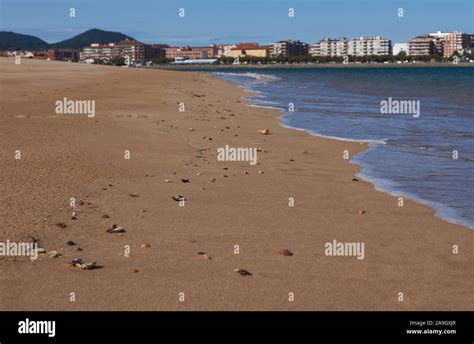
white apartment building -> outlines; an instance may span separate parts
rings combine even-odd
[[[362,37],[358,38],[354,38],[349,40],[345,38],[337,39],[324,39],[314,43],[310,49],[310,54],[313,56],[346,56],[344,55],[353,56],[387,55],[390,55],[392,50],[391,41],[382,37],[375,37],[371,38]]]
[[[320,41],[316,42],[310,46],[309,54],[313,56],[328,56],[332,57],[339,56],[343,56],[347,55],[348,40],[344,38],[339,39],[324,39]]]
[[[379,56],[386,55],[390,55],[392,50],[391,47],[391,41],[382,37],[375,37],[371,38],[361,37],[359,38],[354,38],[349,41],[348,48],[348,55],[353,56],[369,56],[374,55]]]

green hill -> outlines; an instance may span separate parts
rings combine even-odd
[[[0,31],[0,50],[46,50],[52,48],[69,48],[80,49],[93,43],[112,43],[120,41],[120,40],[129,39],[133,40],[133,38],[119,32],[106,31],[97,29],[92,29],[66,40],[50,44],[35,36],[27,35],[6,31]]]
[[[0,31],[0,50],[42,50],[47,49],[48,43],[35,36],[27,35],[6,31]]]
[[[80,49],[93,43],[102,43],[100,44],[117,42],[126,38],[133,39],[129,36],[123,34],[119,32],[105,31],[97,29],[92,29],[85,32],[66,40],[55,43],[49,45],[49,48],[69,48]]]

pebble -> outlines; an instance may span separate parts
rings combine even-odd
[[[359,209],[358,214],[362,215],[367,213],[367,211],[365,210],[360,210]]]
[[[177,196],[172,196],[172,199],[175,201],[179,201],[186,200],[184,196],[179,195]]]
[[[112,228],[106,230],[108,234],[109,233],[123,233],[127,231],[125,229],[121,227],[116,225],[117,224],[113,224],[112,227]]]
[[[143,245],[142,243],[140,247],[143,248],[149,248],[151,245],[147,243],[144,243]]]
[[[96,268],[96,262],[92,262],[88,263],[84,261],[85,260],[78,258],[74,258],[70,264],[69,262],[69,266],[77,268],[83,270],[90,270]]]
[[[77,244],[75,242],[70,240],[69,242],[68,240],[66,244],[69,246],[73,246]]]
[[[278,251],[278,254],[284,256],[293,256],[293,254],[290,250],[286,249],[285,249]]]
[[[62,222],[58,222],[57,224],[56,222],[56,226],[57,226],[64,229],[64,228],[68,227],[66,226],[68,225]]]
[[[353,178],[352,180],[353,182],[357,182],[360,181],[356,178]]]
[[[259,174],[264,174],[264,172],[262,171],[258,171]]]
[[[138,194],[134,194],[130,193],[129,196],[134,197],[139,197],[139,195]]]
[[[130,273],[137,273],[140,271],[137,269],[133,268],[129,268],[128,271]]]
[[[252,274],[248,271],[244,269],[235,269],[234,271],[235,273],[239,273],[242,276],[252,276]]]
[[[61,256],[62,255],[58,253],[58,252],[54,250],[52,251],[48,251],[47,254],[49,257],[50,258],[57,258]]]
[[[182,179],[180,180],[184,183],[190,183],[190,180],[188,179]]]
[[[106,214],[105,214],[100,217],[105,219],[106,218],[110,218],[110,216]]]
[[[264,135],[268,135],[269,133],[269,129],[258,129],[258,133]]]
[[[172,181],[168,179],[165,179],[166,184],[167,183],[171,183]]]

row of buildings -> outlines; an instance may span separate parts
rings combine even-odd
[[[474,50],[474,35],[456,31],[454,32],[443,32],[440,31],[415,37],[407,43],[397,43],[392,46],[391,41],[382,37],[365,38],[365,37],[349,39],[345,38],[335,39],[324,39],[317,42],[310,46],[309,54],[313,56],[325,56],[329,57],[344,56],[373,56],[396,55],[403,51],[408,55],[413,56],[418,56],[437,55],[445,57],[450,57],[456,52],[461,53],[466,51],[469,52]]]
[[[201,47],[192,47],[188,46],[178,47],[173,47],[162,44],[157,44],[149,45],[138,41],[124,40],[116,43],[102,44],[92,44],[88,47],[84,47],[80,54],[80,60],[87,62],[100,61],[107,62],[117,57],[129,57],[130,63],[136,64],[156,58],[162,57],[170,59],[214,59],[224,57],[230,57],[234,58],[247,56],[254,57],[300,56],[309,54],[308,44],[298,41],[280,41],[271,45],[265,46],[261,46],[257,43],[240,43],[236,45],[213,45]]]
[[[197,60],[206,59],[254,57],[265,58],[300,56],[331,57],[353,56],[357,57],[372,56],[385,56],[396,55],[403,51],[408,55],[415,56],[423,56],[435,54],[446,57],[452,56],[454,52],[474,51],[474,35],[467,34],[462,32],[441,32],[437,32],[415,37],[407,43],[397,43],[392,46],[391,40],[381,37],[367,37],[330,39],[330,38],[320,40],[310,45],[298,40],[285,40],[267,45],[263,45],[253,42],[226,45],[222,44],[199,47],[175,47],[164,44],[147,44],[137,41],[128,39],[117,42],[105,44],[95,43],[85,47],[80,51],[72,49],[53,49],[43,52],[35,52],[34,58],[48,58],[52,60],[83,61],[89,63],[107,63],[118,57],[126,59],[128,63],[135,65],[144,63],[157,58],[165,58],[173,60]]]

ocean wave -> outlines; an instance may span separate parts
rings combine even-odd
[[[262,108],[274,109],[282,111],[284,110],[282,108],[273,106],[265,105],[254,104],[250,103],[251,104],[246,104],[251,107]]]
[[[265,74],[248,72],[242,73],[222,72],[213,72],[213,74],[219,75],[232,76],[247,77],[255,79],[258,82],[263,82],[276,81],[281,79],[280,77],[273,75],[269,74]]]

